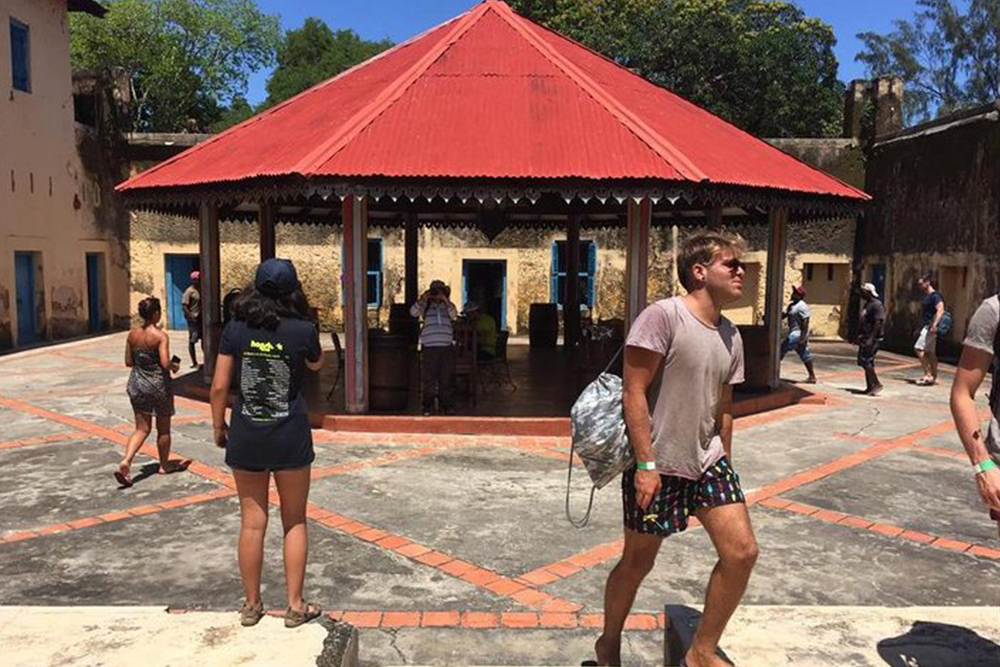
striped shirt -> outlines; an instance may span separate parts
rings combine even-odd
[[[419,340],[422,347],[442,347],[451,346],[453,342],[453,320],[458,318],[457,307],[449,301],[447,303],[422,301],[417,301],[411,308],[410,312],[412,316],[421,318],[423,322]]]

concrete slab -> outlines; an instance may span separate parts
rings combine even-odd
[[[73,430],[71,427],[3,407],[0,407],[0,422],[3,426],[0,436],[0,442],[8,442],[19,439],[46,436],[58,433],[63,433]]]
[[[76,607],[67,608],[0,607],[0,643],[5,667],[40,667],[50,665],[100,665],[104,667],[131,667],[140,663],[146,667],[164,667],[182,665],[203,665],[217,667],[244,665],[280,665],[297,666],[316,665],[328,633],[327,627],[315,622],[293,629],[286,629],[281,618],[265,617],[256,627],[242,628],[236,613],[169,614],[163,607]]]
[[[391,467],[375,468],[314,482],[310,497],[323,506],[419,542],[511,577],[590,548],[608,534],[621,531],[620,491],[612,484],[600,493],[590,525],[582,530],[573,529],[564,518],[566,463],[543,458],[528,453],[489,447],[466,447],[395,464]],[[578,512],[585,509],[589,485],[584,472],[579,473],[573,499]]]
[[[220,487],[189,473],[156,475],[157,462],[141,453],[135,459],[132,471],[136,485],[128,489],[120,489],[112,474],[122,455],[121,449],[101,439],[92,438],[0,451],[0,463],[8,481],[0,487],[0,538],[8,531],[23,530],[67,522],[107,512],[121,511],[133,507],[162,502],[174,498],[212,491]]]
[[[844,471],[837,475],[802,487],[783,496],[796,501],[934,535],[980,544],[990,543],[998,538],[997,524],[990,519],[971,480],[970,465],[959,460],[941,457],[912,450],[902,450]]]
[[[54,535],[0,545],[0,571],[5,573],[0,589],[0,604],[65,605],[69,604],[162,605],[182,609],[230,610],[239,608],[243,595],[236,563],[236,544],[239,528],[238,501],[231,499],[217,500]],[[492,593],[343,534],[312,523],[310,530],[310,557],[306,575],[306,596],[328,608],[460,609],[492,607],[496,598]],[[269,608],[284,608],[285,596],[280,523],[274,509],[266,540],[262,595]]]
[[[743,602],[750,605],[814,605],[925,606],[929,605],[988,606],[1000,603],[1000,591],[983,583],[1000,581],[1000,562],[960,554],[845,526],[829,524],[805,516],[754,506],[751,516],[761,552]],[[665,540],[655,567],[636,597],[635,610],[659,610],[663,604],[701,604],[705,586],[716,560],[714,549],[704,529],[696,529]],[[544,587],[548,593],[585,604],[590,611],[601,611],[603,586],[616,559]],[[613,539],[621,533],[608,533],[604,539]]]

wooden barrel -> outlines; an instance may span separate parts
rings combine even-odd
[[[409,306],[405,304],[391,304],[389,315],[389,333],[395,335],[402,335],[407,337],[409,341],[416,342],[419,336],[420,324],[418,319],[411,316],[409,310]]]
[[[411,341],[405,336],[371,332],[369,336],[369,407],[372,412],[403,412],[407,409],[410,384],[410,371],[413,352]]]
[[[532,303],[529,310],[529,342],[532,347],[553,347],[557,345],[559,322],[557,303]]]

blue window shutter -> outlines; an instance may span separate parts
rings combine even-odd
[[[14,89],[30,93],[30,48],[29,27],[11,18],[10,23],[10,31],[12,66],[12,81]]]
[[[551,248],[551,284],[550,288],[551,300],[552,303],[558,303],[558,279],[559,275],[558,256],[558,249],[557,242],[553,242]]]

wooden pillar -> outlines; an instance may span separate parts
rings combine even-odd
[[[206,383],[210,383],[214,374],[216,358],[218,353],[218,343],[221,336],[221,285],[219,228],[217,204],[202,202],[199,208],[199,236],[201,312],[203,351],[203,378]]]
[[[348,413],[363,413],[368,411],[369,396],[368,387],[368,351],[366,281],[367,199],[348,194],[342,203],[343,237],[343,266],[345,341],[345,379],[346,409]]]
[[[767,277],[765,307],[765,322],[767,330],[769,374],[769,385],[772,389],[778,386],[780,375],[780,349],[782,330],[782,316],[785,286],[785,270],[788,228],[788,211],[782,208],[774,208],[769,211],[767,267]]]
[[[704,213],[707,227],[713,230],[721,230],[723,227],[723,209],[720,207],[705,209]]]
[[[405,304],[409,307],[416,302],[420,294],[418,281],[419,271],[419,231],[418,216],[415,211],[409,211],[406,218],[405,229],[405,269]]]
[[[580,341],[581,335],[580,301],[579,286],[580,262],[580,227],[581,215],[576,212],[570,214],[567,227],[566,250],[566,271],[567,275],[566,288],[563,309],[564,331],[564,346],[569,347],[574,346]]]
[[[626,281],[627,279],[625,328],[627,333],[629,327],[646,305],[647,299],[647,284],[649,241],[652,206],[649,198],[644,198],[639,203],[630,198],[627,205]]]
[[[276,257],[276,235],[275,231],[276,221],[277,205],[272,202],[262,201],[259,206],[259,224],[260,238],[259,242],[260,258],[261,262]]]

